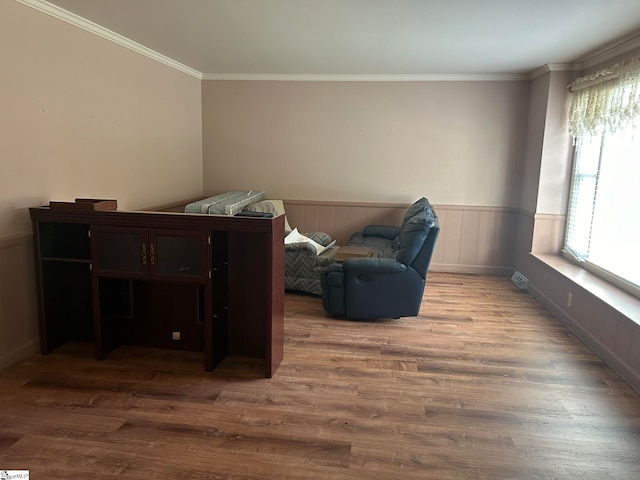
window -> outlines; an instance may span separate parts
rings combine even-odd
[[[566,232],[565,251],[587,268],[637,295],[640,295],[640,57],[589,77],[583,77],[570,85],[570,90],[574,92],[570,122],[570,130],[576,141],[576,147]]]

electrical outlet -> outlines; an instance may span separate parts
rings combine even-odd
[[[567,307],[571,307],[572,305],[572,300],[573,296],[572,293],[568,293],[567,300]]]
[[[177,341],[179,341],[181,338],[181,332],[177,331],[173,331],[175,332],[172,332],[172,340]]]

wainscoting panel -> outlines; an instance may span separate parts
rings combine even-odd
[[[440,221],[441,231],[432,263],[433,271],[445,271],[469,273],[478,273],[509,274],[513,271],[518,215],[517,209],[502,207],[489,207],[446,205],[434,205]],[[409,204],[333,202],[294,200],[284,200],[288,221],[293,228],[297,227],[301,233],[320,231],[327,232],[336,240],[338,245],[345,245],[351,234],[370,224],[400,225]]]
[[[0,370],[22,360],[36,353],[39,348],[39,341],[33,248],[31,234],[0,239],[0,295]]]
[[[446,206],[436,206],[440,220],[442,231],[441,243],[436,250],[436,254],[434,258],[434,267],[443,270],[456,271],[470,273],[492,273],[509,274],[512,270],[515,248],[515,239],[517,215],[515,210],[490,207]]]
[[[301,233],[323,231],[328,233],[340,244],[345,244],[351,234],[369,224],[378,224],[399,225],[407,207],[388,204],[371,204],[320,202],[301,201],[285,201],[285,206],[287,218],[292,228],[297,228]]]
[[[535,223],[532,246],[532,252],[538,254],[558,254],[563,247],[564,243],[564,237],[566,221],[566,215],[552,214],[535,214]]]

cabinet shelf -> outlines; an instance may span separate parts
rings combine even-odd
[[[45,257],[41,257],[42,262],[61,262],[80,263],[91,264],[91,260],[82,258],[62,257],[49,256]]]

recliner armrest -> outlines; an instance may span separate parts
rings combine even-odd
[[[400,230],[400,228],[396,226],[384,225],[368,225],[363,229],[362,234],[364,236],[375,236],[385,238],[392,240],[396,238]]]
[[[352,258],[346,259],[343,263],[343,269],[351,272],[382,273],[393,273],[407,271],[407,266],[393,259],[387,258],[371,258]]]

